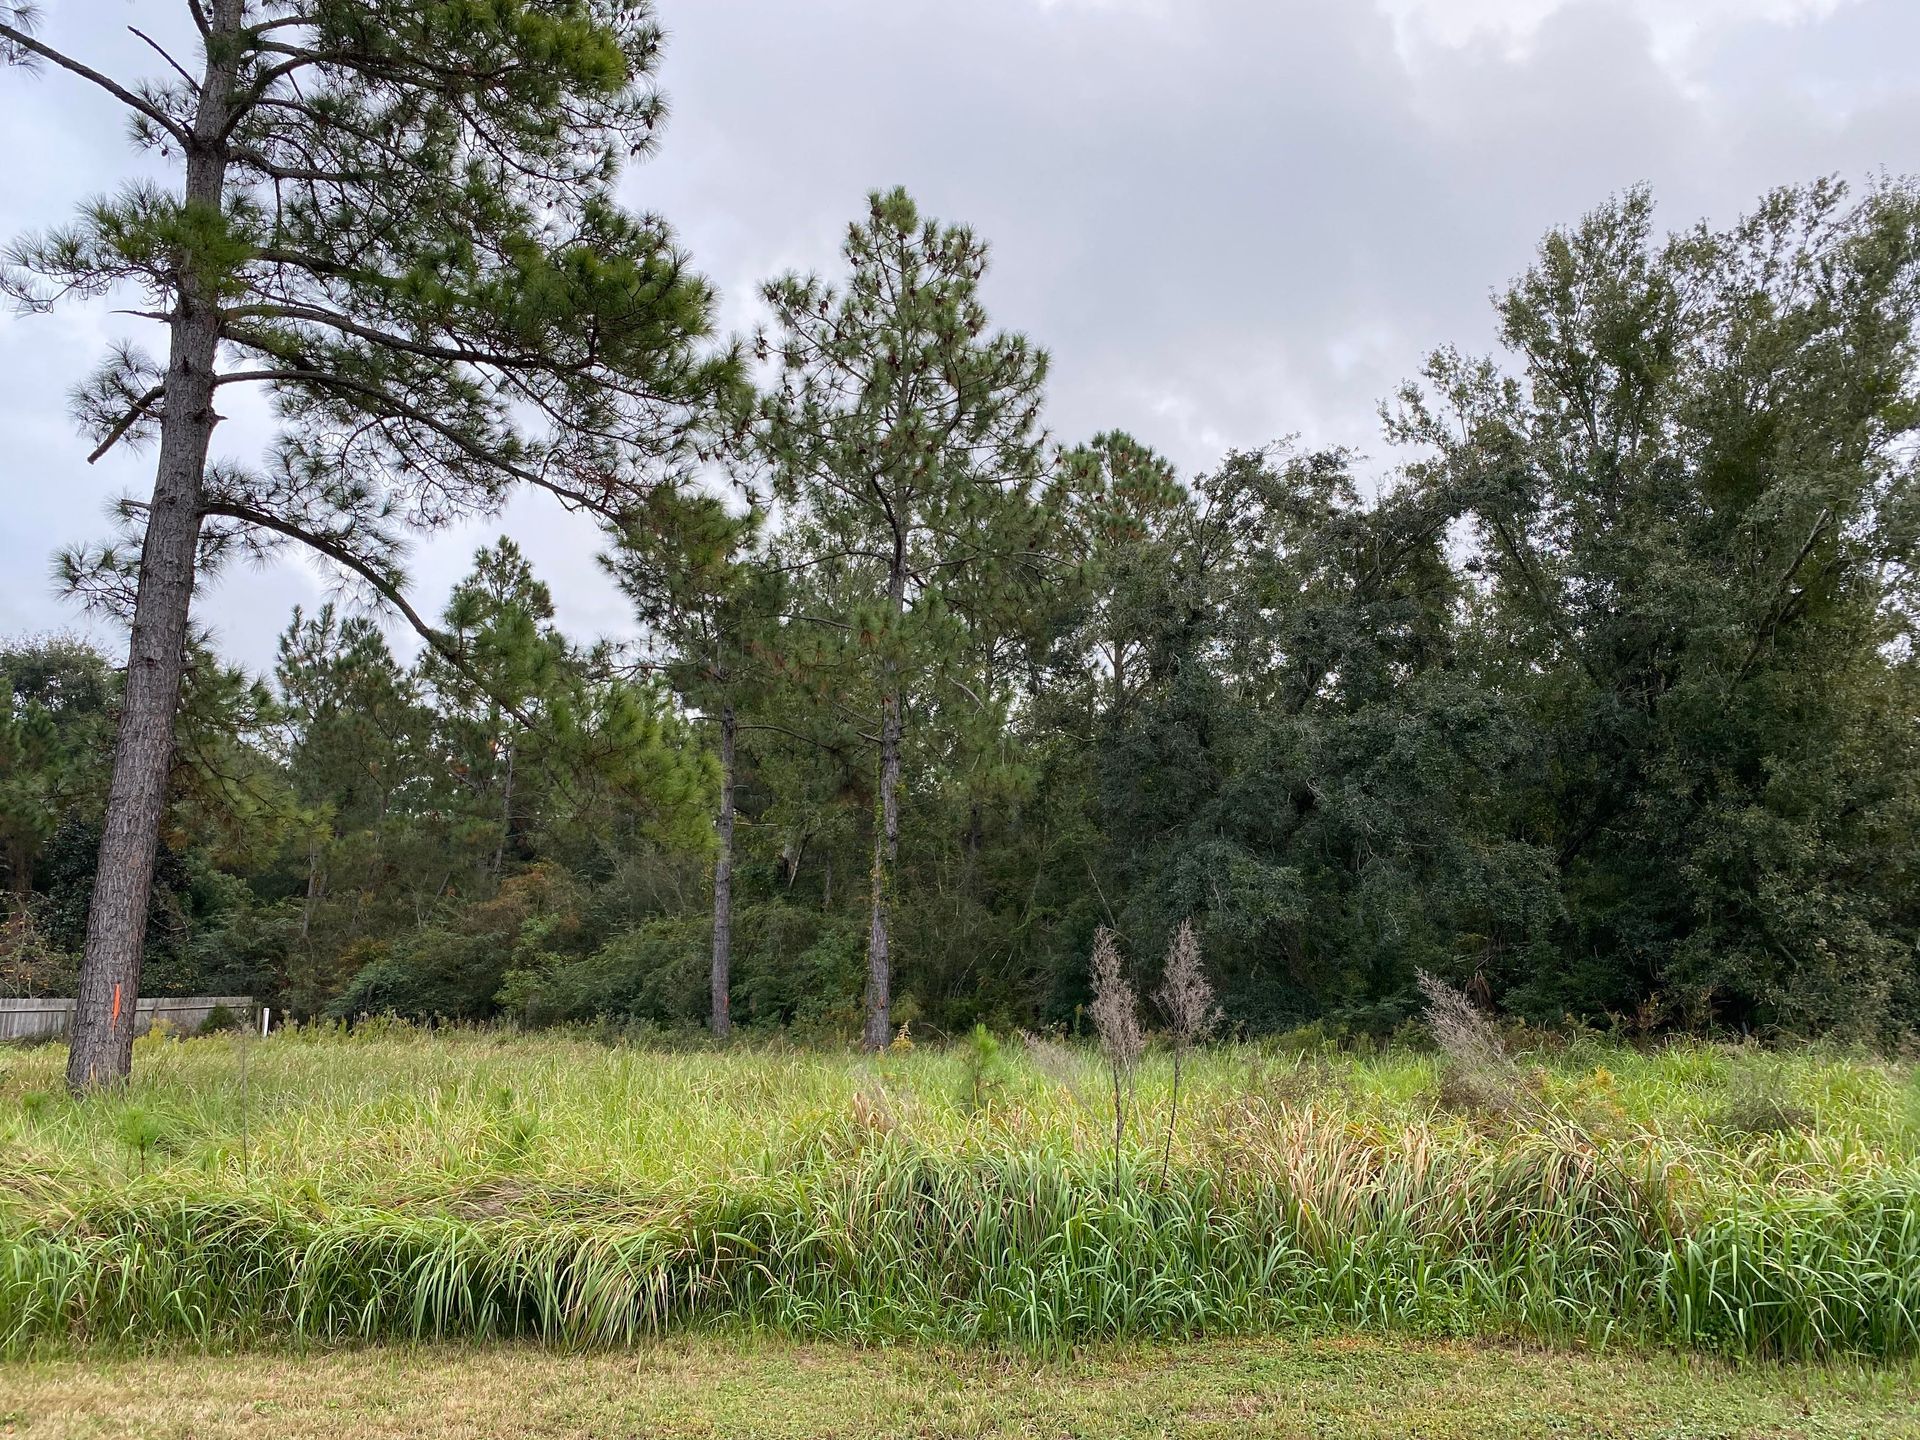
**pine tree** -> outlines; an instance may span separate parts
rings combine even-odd
[[[842,251],[850,271],[844,290],[792,274],[765,287],[776,323],[761,345],[778,362],[778,383],[763,400],[758,435],[779,499],[795,508],[790,543],[800,562],[860,595],[841,633],[866,670],[879,700],[878,723],[866,732],[879,754],[873,846],[864,1044],[878,1050],[890,1039],[891,962],[889,916],[898,851],[904,707],[915,684],[937,676],[964,637],[946,602],[964,584],[980,592],[998,571],[1011,594],[1016,572],[1045,564],[1044,438],[1037,424],[1047,357],[1017,333],[991,332],[977,290],[987,262],[986,246],[969,230],[922,218],[904,190],[872,194],[867,220],[851,227]]]
[[[484,870],[489,888],[503,879],[509,860],[530,860],[543,840],[568,831],[576,847],[600,828],[610,808],[642,823],[656,836],[694,847],[701,845],[711,769],[670,715],[654,681],[633,678],[605,642],[576,647],[554,626],[552,596],[513,541],[504,537],[475,553],[473,570],[453,591],[442,617],[449,647],[424,651],[415,669],[434,702],[442,771],[457,776],[458,798],[450,808],[474,821],[488,839]]]
[[[516,487],[535,486],[580,509],[615,517],[680,455],[689,425],[734,373],[730,358],[704,352],[712,299],[658,221],[626,215],[612,197],[621,163],[651,148],[663,105],[651,82],[661,41],[646,0],[502,0],[482,6],[414,0],[180,0],[199,43],[195,70],[160,50],[161,78],[121,82],[40,39],[24,0],[0,0],[0,61],[57,68],[110,94],[130,111],[134,143],[178,165],[176,189],[140,180],[84,206],[73,225],[22,241],[8,253],[0,287],[30,311],[70,298],[137,292],[137,313],[165,330],[164,361],[123,344],[76,393],[77,414],[97,448],[158,439],[152,496],[123,506],[127,540],[64,557],[71,587],[131,621],[130,661],[69,1064],[74,1088],[113,1083],[128,1075],[145,906],[165,793],[194,583],[224,559],[302,544],[370,588],[431,640],[436,632],[405,600],[404,535],[496,512]],[[239,384],[267,388],[280,432],[257,466],[208,462],[220,391]]]
[[[1061,684],[1083,694],[1088,720],[1122,711],[1141,690],[1149,633],[1170,602],[1168,557],[1195,519],[1194,503],[1165,458],[1121,431],[1107,431],[1060,456],[1068,534],[1077,547],[1081,584],[1056,599],[1065,621],[1056,644]]]
[[[767,684],[769,645],[779,603],[780,577],[759,552],[763,514],[756,506],[734,512],[716,495],[675,496],[671,519],[656,514],[655,523],[629,531],[606,563],[659,652],[659,664],[672,690],[714,724],[720,772],[713,873],[709,1024],[716,1039],[731,1034],[730,987],[738,745],[742,708]]]

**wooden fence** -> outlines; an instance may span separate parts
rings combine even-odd
[[[201,1028],[217,1008],[224,1008],[238,1020],[257,1026],[259,1013],[255,999],[249,996],[146,997],[136,1002],[134,1023],[136,1034],[148,1030],[156,1018],[178,1033],[193,1033]],[[65,1035],[77,1002],[72,999],[53,998],[49,999],[0,999],[0,1042],[52,1040]]]

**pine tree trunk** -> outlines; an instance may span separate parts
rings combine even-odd
[[[506,847],[511,833],[515,758],[515,747],[509,740],[505,745],[506,767],[501,812],[502,826],[492,863],[492,874],[497,883],[502,872]]]
[[[863,1044],[868,1051],[884,1050],[891,1038],[890,991],[890,907],[899,836],[898,788],[900,775],[901,695],[897,660],[888,659],[884,669],[878,818],[875,828],[867,982]],[[896,623],[904,612],[905,567],[901,542],[897,533],[887,600]],[[900,643],[897,635],[889,637],[890,644]]]
[[[891,1037],[890,1002],[890,905],[894,866],[897,860],[899,827],[898,788],[900,773],[900,697],[896,684],[883,699],[882,736],[879,785],[879,823],[875,827],[864,1046],[869,1052],[886,1048]]]
[[[8,845],[7,860],[9,875],[9,886],[16,899],[23,903],[33,892],[33,863],[25,842],[17,841]]]
[[[716,1038],[727,1038],[731,1029],[729,1002],[732,905],[732,853],[733,849],[736,712],[730,702],[720,710],[722,779],[719,810],[716,823],[718,845],[714,871],[713,940],[711,971],[711,1029]]]
[[[304,945],[309,939],[312,916],[320,895],[319,845],[317,838],[309,838],[309,870],[304,901],[301,911],[298,939]]]
[[[216,298],[206,281],[184,266],[173,311],[156,477],[143,541],[123,700],[70,1041],[67,1081],[75,1092],[124,1082],[130,1072],[134,1021],[155,855],[175,746],[174,725],[182,680],[208,449],[216,418],[212,402],[219,323]],[[191,206],[217,211],[222,199],[226,167],[221,138],[229,116],[234,61],[217,39],[241,28],[245,0],[214,0],[211,18],[213,31],[192,142],[187,148],[185,200]]]

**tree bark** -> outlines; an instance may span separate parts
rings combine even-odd
[[[181,264],[172,317],[156,476],[142,548],[125,686],[71,1035],[66,1081],[75,1092],[119,1084],[130,1074],[134,1021],[155,855],[175,746],[174,723],[181,688],[202,511],[205,464],[216,417],[213,402],[219,319],[213,285],[190,263]],[[226,163],[221,136],[230,115],[235,61],[228,41],[242,26],[245,0],[215,0],[199,109],[186,155],[185,201],[192,207],[218,212],[223,198]]]
[[[506,764],[501,814],[502,826],[492,863],[493,878],[498,881],[503,870],[505,852],[511,832],[515,758],[515,747],[509,739],[505,744]]]
[[[733,847],[736,714],[731,702],[723,704],[720,717],[722,778],[719,810],[716,822],[718,844],[714,874],[712,958],[711,963],[711,1028],[715,1038],[726,1038],[731,1030],[729,1001],[732,904],[732,853]]]
[[[7,845],[7,862],[9,873],[9,887],[17,900],[24,902],[33,892],[33,862],[27,845],[22,841]]]
[[[869,1052],[885,1049],[891,1038],[890,1003],[890,903],[899,832],[898,786],[900,773],[900,697],[896,687],[884,697],[879,785],[879,822],[875,827],[864,1046]]]
[[[879,814],[875,828],[870,927],[863,1047],[871,1053],[886,1048],[891,1038],[890,999],[890,902],[898,850],[899,824],[898,789],[900,775],[901,697],[897,663],[890,660],[885,667],[879,784]],[[897,542],[895,561],[889,584],[889,601],[896,620],[903,612],[905,577]],[[899,643],[896,635],[888,643]]]

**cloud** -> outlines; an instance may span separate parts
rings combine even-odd
[[[662,0],[672,114],[662,154],[624,182],[629,203],[664,214],[723,292],[730,327],[754,324],[758,284],[786,267],[834,272],[838,242],[869,188],[904,183],[932,214],[971,224],[994,244],[989,300],[997,322],[1027,331],[1055,354],[1049,421],[1062,440],[1120,425],[1197,470],[1226,449],[1288,434],[1380,452],[1373,407],[1438,343],[1490,344],[1489,292],[1525,265],[1540,235],[1636,181],[1653,184],[1669,223],[1730,216],[1769,186],[1818,174],[1920,170],[1920,9],[1906,0],[1291,0],[833,0]],[[95,475],[58,415],[62,395],[118,324],[95,311],[0,324],[0,480],[9,490],[0,627],[58,625],[64,613],[41,582],[48,550],[96,531],[102,498],[145,479],[138,460]],[[0,145],[21,162],[0,199],[0,232],[55,220],[127,163],[116,116],[57,77],[1,76]],[[420,546],[416,594],[433,609],[481,541],[510,527],[553,587],[563,623],[578,633],[620,633],[628,622],[618,598],[592,569],[593,529],[532,498],[513,503],[503,521]],[[226,580],[201,606],[235,655],[262,664],[292,599],[319,595],[321,582],[300,566]],[[78,0],[49,21],[48,34],[140,64],[116,39],[125,0]],[[251,444],[257,437],[237,423],[222,443]]]

